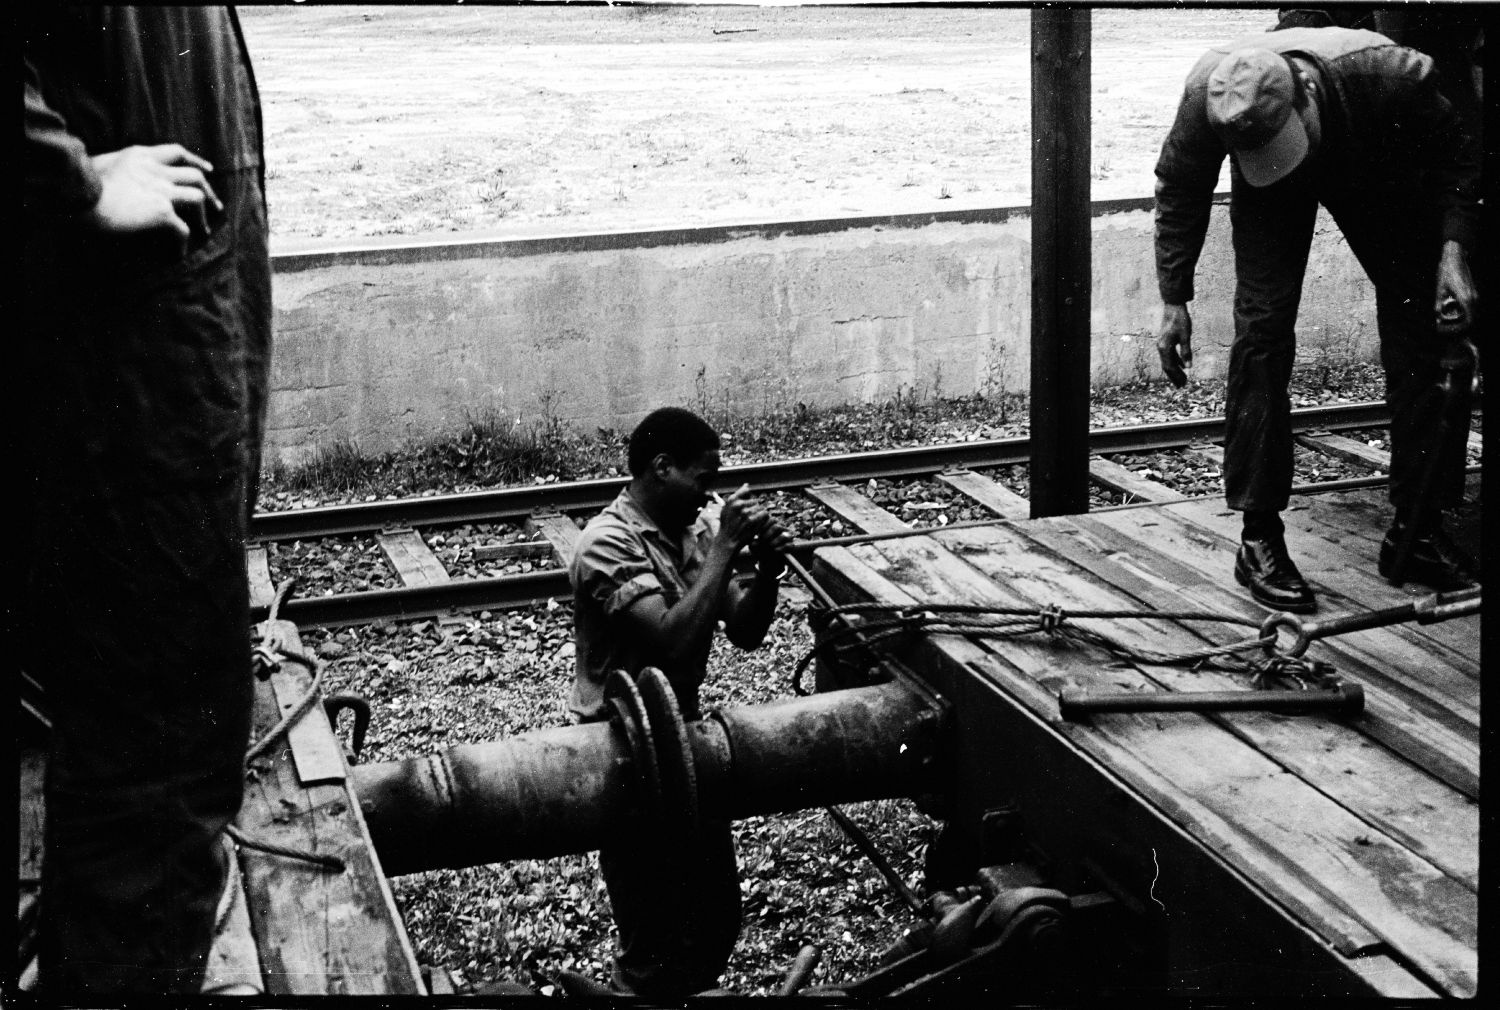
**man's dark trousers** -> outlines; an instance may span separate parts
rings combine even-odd
[[[648,824],[627,833],[620,843],[600,851],[599,857],[619,938],[614,974],[616,983],[650,999],[674,999],[716,987],[738,937],[741,923],[739,876],[729,821],[702,821],[696,840],[664,839]]]
[[[258,169],[226,174],[220,194],[234,213],[181,267],[147,279],[111,284],[106,276],[55,301],[31,304],[19,373],[48,394],[35,400],[18,461],[30,513],[26,541],[25,668],[44,683],[53,729],[46,781],[46,834],[39,954],[42,984],[52,993],[195,992],[199,987],[228,867],[221,832],[240,807],[252,707],[248,594],[243,548],[261,448],[270,347],[267,233]],[[40,266],[35,290],[58,274]]]
[[[1439,389],[1446,341],[1434,331],[1434,295],[1441,242],[1436,212],[1419,204],[1414,185],[1344,186],[1330,178],[1334,171],[1309,162],[1271,187],[1252,188],[1233,170],[1231,216],[1237,280],[1234,308],[1235,328],[1226,395],[1227,435],[1224,474],[1227,502],[1234,510],[1281,511],[1287,506],[1293,471],[1293,449],[1287,389],[1295,352],[1294,329],[1320,198],[1376,288],[1378,329],[1389,404],[1393,412],[1390,499],[1398,511],[1410,510],[1425,492],[1422,486],[1432,434],[1445,401]],[[1431,505],[1445,509],[1461,502],[1469,410],[1466,396],[1450,404]]]

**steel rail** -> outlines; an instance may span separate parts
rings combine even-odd
[[[444,583],[287,600],[280,609],[285,618],[301,626],[332,627],[386,620],[411,620],[447,616],[459,612],[506,609],[571,596],[571,587],[565,569],[549,569],[527,573],[474,579],[457,579]],[[933,534],[943,531],[1016,522],[997,517],[960,522],[938,527],[914,527],[907,531],[857,534],[816,540],[797,541],[789,553],[804,556],[819,549]],[[1388,476],[1374,476],[1292,486],[1292,495],[1331,493],[1388,485]],[[1092,511],[1109,511],[1141,508],[1160,503],[1140,502]],[[1465,470],[1468,475],[1480,474],[1482,468],[1472,465]],[[265,618],[263,611],[255,616],[257,620]]]
[[[629,480],[623,477],[552,484],[544,484],[255,514],[249,534],[253,542],[274,542],[372,532],[387,528],[457,525],[470,522],[519,522],[541,508],[566,512],[603,509]],[[795,489],[830,480],[844,481],[922,476],[957,468],[977,468],[1023,463],[1029,459],[1030,439],[1024,437],[924,446],[737,465],[724,468],[720,476],[726,487],[748,482],[757,491]],[[1223,439],[1226,419],[1213,417],[1091,431],[1090,454],[1148,452]],[[1294,432],[1389,426],[1390,410],[1382,401],[1293,410]]]

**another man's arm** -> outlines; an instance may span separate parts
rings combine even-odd
[[[1432,197],[1440,212],[1443,243],[1437,268],[1434,308],[1439,334],[1452,337],[1468,332],[1476,315],[1478,296],[1468,265],[1468,251],[1476,247],[1479,223],[1479,185],[1481,162],[1477,145],[1454,106],[1441,94],[1431,59],[1411,49],[1384,46],[1369,56],[1384,62],[1382,78],[1401,82],[1403,86],[1386,88],[1380,96],[1395,105],[1389,114],[1396,125],[1393,133],[1420,162],[1425,184],[1432,187]]]
[[[1163,304],[1163,318],[1156,342],[1163,372],[1176,387],[1186,385],[1186,370],[1192,363],[1191,337],[1192,327],[1187,304],[1194,296],[1193,277],[1210,221],[1213,194],[1226,151],[1207,123],[1202,87],[1188,85],[1156,166],[1155,250],[1159,289]]]
[[[91,156],[56,111],[45,102],[36,70],[27,62],[24,73],[24,214],[40,218],[71,217],[86,221],[105,232],[140,232],[163,228],[176,232],[184,253],[191,234],[208,232],[208,207],[224,209],[206,179],[212,164],[177,144],[132,147]]]
[[[751,546],[755,560],[755,574],[747,585],[732,582],[727,589],[728,597],[724,619],[727,637],[737,647],[748,650],[757,648],[762,642],[774,617],[780,578],[787,566],[783,553],[795,540],[791,533],[773,521]]]

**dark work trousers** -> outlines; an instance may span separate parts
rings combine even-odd
[[[652,1000],[676,999],[717,986],[738,938],[741,920],[739,876],[729,821],[703,821],[697,840],[665,839],[648,824],[626,833],[620,842],[598,853],[619,938],[619,948],[613,972],[615,985]]]
[[[252,169],[214,183],[238,211],[185,260],[164,271],[131,275],[132,259],[122,256],[118,274],[68,280],[76,296],[50,304],[37,297],[51,271],[34,274],[23,375],[46,386],[24,428],[24,478],[32,507],[26,561],[26,667],[44,686],[53,728],[47,773],[40,957],[42,985],[50,995],[195,992],[200,986],[228,864],[220,833],[240,807],[252,701],[244,547],[250,488],[257,472],[270,347],[269,267],[258,171]]]
[[[1434,310],[1436,272],[1441,246],[1436,213],[1418,203],[1414,186],[1354,186],[1331,181],[1332,172],[1308,164],[1274,185],[1254,189],[1233,170],[1231,217],[1237,281],[1234,307],[1235,335],[1230,358],[1226,398],[1227,431],[1224,476],[1227,503],[1235,510],[1283,510],[1287,504],[1294,470],[1288,387],[1295,351],[1295,323],[1320,198],[1375,287],[1382,364],[1386,375],[1386,396],[1393,413],[1390,500],[1398,510],[1410,509],[1425,492],[1422,484],[1443,404],[1440,361],[1448,343],[1435,333]],[[1449,413],[1430,504],[1443,509],[1461,501],[1469,411],[1467,397],[1458,396]],[[1467,376],[1458,384],[1467,390]]]
[[[615,986],[652,1000],[672,1000],[716,987],[738,939],[741,920],[739,877],[730,822],[703,820],[696,839],[679,838],[652,821],[633,825],[622,832],[618,843],[600,850],[599,858],[619,939],[612,978]],[[678,691],[678,701],[685,719],[699,718],[696,689]]]

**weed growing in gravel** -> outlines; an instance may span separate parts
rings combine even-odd
[[[618,449],[603,437],[582,437],[550,413],[530,422],[490,413],[469,421],[461,432],[386,453],[364,455],[353,441],[342,438],[316,451],[307,461],[294,467],[274,462],[267,471],[262,490],[261,508],[287,507],[295,497],[342,497],[346,500],[417,494],[426,489],[449,491],[464,487],[491,486],[563,479],[563,475],[606,468],[618,460]]]
[[[554,474],[569,458],[568,448],[572,440],[560,421],[550,416],[529,424],[492,414],[469,422],[465,431],[455,438],[432,443],[419,448],[413,466],[420,471],[433,470],[464,475],[479,483],[503,483],[526,479],[535,475]]]
[[[318,491],[333,493],[357,490],[370,480],[379,467],[379,462],[363,455],[352,440],[340,438],[316,450],[313,455],[300,465],[290,467],[274,461],[265,477],[266,484],[296,491]]]

